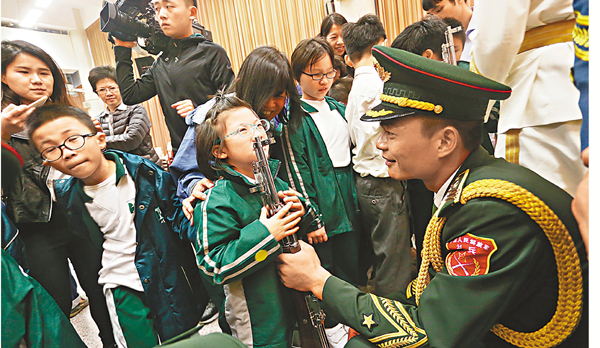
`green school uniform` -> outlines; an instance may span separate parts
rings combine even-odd
[[[274,261],[281,252],[279,244],[259,220],[260,212],[263,205],[259,192],[249,192],[255,185],[242,175],[225,165],[225,169],[218,173],[224,177],[214,182],[214,187],[206,192],[207,198],[194,209],[194,226],[197,226],[196,235],[191,238],[196,252],[198,264],[204,283],[212,299],[219,308],[220,316],[220,325],[223,331],[232,334],[248,346],[282,348],[291,346],[291,336],[295,321],[287,288],[280,282]],[[304,216],[300,224],[300,233],[315,229],[316,221],[312,220],[311,205],[306,203]],[[275,184],[278,191],[288,190],[288,184],[276,177]],[[279,160],[269,160],[272,172],[276,176]]]
[[[309,114],[318,111],[308,104],[303,102],[302,107],[305,112],[302,118],[302,125],[295,133],[291,134],[286,126],[282,128],[277,139],[281,144],[273,149],[273,157],[282,158],[284,164],[279,176],[284,180],[294,189],[300,193],[314,206],[322,219],[330,241],[313,245],[319,255],[323,266],[337,276],[354,284],[365,284],[367,279],[359,267],[361,227],[357,214],[357,205],[356,193],[351,165],[343,168],[334,168],[323,140],[317,126]],[[336,110],[343,118],[345,113],[345,106],[331,98],[324,97],[331,110]]]

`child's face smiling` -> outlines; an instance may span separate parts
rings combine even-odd
[[[300,77],[300,83],[303,94],[303,98],[307,100],[313,100],[320,101],[324,99],[332,85],[334,79],[330,79],[325,76],[321,79],[317,81],[313,80],[312,77],[306,74],[326,74],[334,71],[331,60],[327,54],[324,55],[316,61],[314,65],[305,67],[304,72]]]
[[[61,147],[62,151],[62,155],[58,160],[50,162],[44,162],[45,165],[49,165],[66,174],[81,179],[85,185],[94,185],[103,181],[108,178],[106,160],[101,151],[106,147],[105,136],[102,132],[93,136],[85,138],[85,144],[79,149],[75,150],[71,150],[64,146]],[[66,116],[51,121],[44,124],[34,131],[31,138],[38,150],[41,152],[52,146],[59,146],[63,144],[66,139],[74,135],[83,135],[96,132],[90,130],[83,124],[73,117]]]
[[[253,140],[255,136],[260,136],[263,140],[267,138],[267,134],[262,128],[258,127],[251,136],[243,136],[238,133],[230,136],[223,140],[224,144],[218,157],[222,159],[226,159],[227,163],[241,173],[252,178],[254,177],[252,169],[252,162],[257,160],[253,146]],[[243,125],[249,125],[256,126],[260,121],[253,111],[247,108],[238,108],[231,111],[226,116],[223,136],[236,132]],[[267,144],[263,149],[268,158],[269,148]]]

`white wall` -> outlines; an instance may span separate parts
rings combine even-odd
[[[333,2],[335,6],[336,12],[341,14],[350,22],[355,22],[362,16],[369,13],[376,14],[375,0],[337,0]]]

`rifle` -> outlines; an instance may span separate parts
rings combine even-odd
[[[444,62],[454,65],[458,65],[457,64],[455,49],[453,37],[453,34],[462,30],[462,26],[458,26],[453,29],[450,25],[445,32],[445,39],[446,43],[442,44],[442,57]]]
[[[311,292],[302,292],[290,289],[299,330],[299,334],[302,348],[331,348],[325,332],[324,323],[325,315],[316,297]],[[275,214],[284,207],[278,195],[263,146],[275,143],[275,140],[271,138],[262,140],[260,136],[255,136],[253,140],[253,147],[258,161],[252,162],[254,175],[258,185],[251,192],[260,192],[263,205],[267,207],[268,215],[271,216]],[[292,234],[279,241],[284,253],[295,253],[300,251],[301,247],[295,234]]]

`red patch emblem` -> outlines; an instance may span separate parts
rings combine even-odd
[[[473,276],[487,274],[489,270],[491,255],[498,249],[493,239],[478,237],[467,233],[446,244],[446,248],[450,251],[446,258],[446,264],[449,274],[456,276]]]

